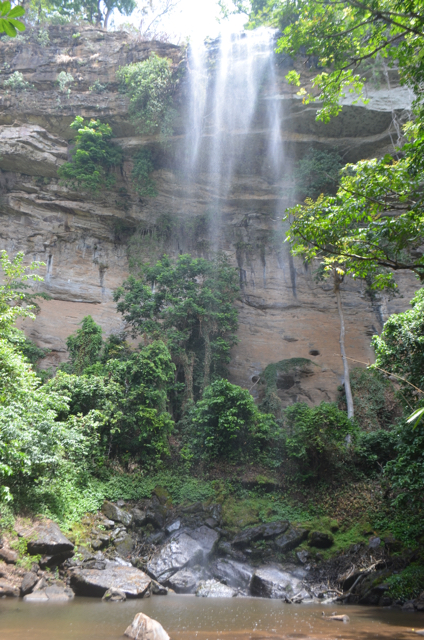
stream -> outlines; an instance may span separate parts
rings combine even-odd
[[[418,638],[411,629],[424,629],[424,614],[410,614],[395,610],[369,607],[330,605],[287,605],[278,600],[270,600],[255,598],[202,598],[178,595],[158,596],[143,600],[130,600],[124,603],[108,603],[89,598],[77,598],[68,604],[35,604],[13,599],[2,600],[0,604],[0,640],[119,640],[137,612],[142,612],[160,622],[173,640],[266,640],[274,638],[300,640],[373,640],[377,638],[403,640],[409,638]],[[347,614],[351,621],[347,623],[329,621],[322,617],[323,609],[328,616],[335,610],[339,614]]]

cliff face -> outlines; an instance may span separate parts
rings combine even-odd
[[[374,91],[367,106],[346,105],[342,113],[328,125],[315,123],[315,110],[302,104],[284,80],[284,64],[277,82],[282,105],[282,133],[287,161],[284,174],[275,178],[267,174],[264,131],[259,118],[251,132],[245,160],[237,169],[221,208],[220,225],[210,221],[215,197],[204,162],[200,159],[194,180],[188,181],[181,169],[187,119],[184,50],[169,44],[136,42],[124,33],[107,33],[93,27],[77,28],[50,27],[48,43],[34,31],[24,38],[2,42],[0,49],[1,82],[18,70],[32,86],[24,91],[2,90],[0,98],[0,245],[12,254],[23,250],[29,259],[46,262],[42,289],[50,294],[35,322],[26,322],[25,331],[38,345],[52,349],[42,366],[56,365],[66,358],[66,336],[75,331],[84,315],[91,314],[107,334],[122,329],[122,319],[116,313],[111,294],[129,273],[129,255],[137,259],[153,258],[164,251],[173,255],[187,251],[207,257],[212,248],[222,248],[240,270],[243,292],[240,308],[240,342],[233,351],[230,371],[232,380],[256,392],[255,380],[268,363],[290,358],[309,358],[316,366],[294,372],[279,384],[281,397],[286,404],[296,400],[318,401],[333,399],[342,375],[337,307],[329,284],[316,284],[310,271],[290,256],[273,213],[290,204],[289,191],[293,161],[312,147],[338,149],[347,161],[384,153],[391,148],[393,111],[401,118],[409,99],[402,90]],[[138,137],[128,117],[128,99],[118,91],[115,73],[120,66],[147,58],[153,52],[167,57],[182,69],[177,105],[179,113],[174,135],[165,151],[154,138]],[[117,143],[124,149],[125,160],[113,191],[95,197],[69,190],[57,180],[57,167],[67,159],[72,130],[68,127],[76,115],[98,118],[112,126]],[[374,357],[368,343],[388,314],[403,309],[417,285],[413,277],[400,275],[403,298],[369,300],[361,283],[347,282],[342,293],[346,312],[347,354],[356,360],[367,361]],[[134,191],[130,178],[133,153],[147,143],[155,153],[157,198],[141,200]],[[73,81],[61,92],[56,78],[62,70],[72,75]],[[97,82],[107,87],[99,93],[89,89]],[[164,219],[171,220],[171,232],[163,233]]]

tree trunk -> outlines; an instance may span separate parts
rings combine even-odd
[[[204,333],[205,348],[204,365],[204,372],[203,389],[209,385],[210,379],[211,357],[211,349],[210,338],[209,334],[206,330]]]
[[[344,371],[344,379],[348,418],[354,418],[354,410],[352,394],[350,383],[349,368],[345,350],[345,329],[344,316],[340,291],[340,277],[335,273],[335,282],[334,289],[337,301],[338,309],[340,320],[340,347]]]
[[[185,384],[185,391],[183,405],[183,409],[187,402],[193,400],[193,376],[195,353],[189,353],[189,356],[185,355],[184,359],[182,361],[182,365],[184,370]]]

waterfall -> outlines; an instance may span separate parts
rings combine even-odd
[[[281,117],[281,101],[278,95],[275,68],[275,31],[263,28],[236,34],[224,31],[218,39],[212,42],[192,42],[188,52],[188,104],[187,123],[185,135],[184,174],[189,187],[202,190],[202,197],[215,216],[212,237],[213,248],[217,249],[220,221],[225,212],[229,210],[235,178],[239,180],[248,175],[262,177],[274,186],[273,198],[278,209],[277,184],[283,169],[284,155],[280,129]],[[253,185],[246,184],[246,194]],[[273,211],[275,217],[279,211]]]

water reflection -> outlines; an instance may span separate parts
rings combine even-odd
[[[277,601],[248,598],[226,599],[201,599],[189,596],[169,596],[119,603],[107,603],[87,598],[78,598],[68,604],[34,604],[11,600],[3,600],[0,604],[0,640],[118,640],[136,613],[140,611],[160,621],[173,640],[295,640],[360,640],[391,639],[402,640],[417,637],[411,632],[411,628],[424,628],[424,614],[407,614],[397,611],[351,606],[326,608],[327,615],[337,608],[337,613],[346,613],[350,618],[350,623],[346,624],[326,620],[321,616],[322,606],[314,605],[287,605]]]

